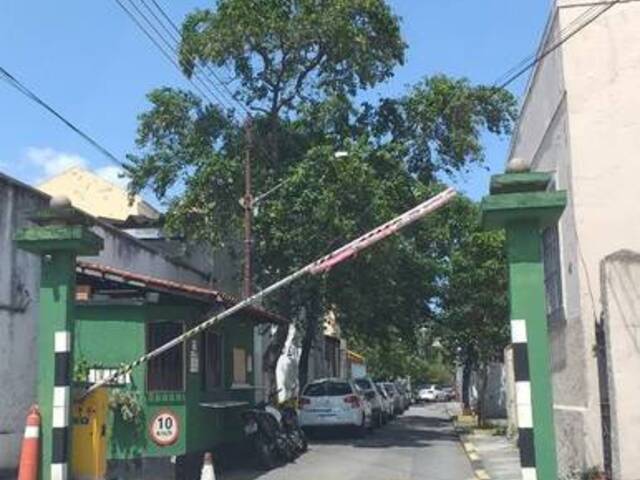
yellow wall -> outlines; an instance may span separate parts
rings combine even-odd
[[[130,206],[127,192],[120,187],[83,168],[74,167],[42,183],[37,188],[50,195],[63,195],[69,198],[73,206],[82,210],[94,216],[120,220],[124,220],[130,215],[141,215],[151,218],[158,218],[160,213],[136,195]]]

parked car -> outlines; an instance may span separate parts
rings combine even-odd
[[[394,414],[398,415],[403,414],[404,410],[401,396],[396,387],[394,383],[390,382],[384,382],[383,385],[386,391],[391,397],[393,401],[394,410]]]
[[[456,396],[455,390],[454,388],[449,386],[446,386],[442,388],[443,398],[444,396],[443,401],[451,401],[455,400]]]
[[[374,426],[379,427],[384,423],[385,417],[383,402],[382,398],[375,386],[374,382],[368,377],[354,379],[355,386],[360,390],[366,401],[367,401],[371,404],[372,417]]]
[[[382,398],[386,421],[392,420],[395,416],[394,406],[394,402],[392,396],[388,394],[382,382],[378,382],[374,384]]]
[[[444,395],[441,389],[437,385],[433,384],[424,387],[418,391],[418,397],[419,401],[424,402],[430,402],[441,401],[444,399]]]
[[[411,404],[411,398],[409,393],[407,389],[404,384],[397,382],[396,381],[395,386],[400,396],[400,401],[403,412],[409,408]]]
[[[372,415],[371,404],[365,400],[354,383],[340,379],[330,378],[315,380],[304,387],[299,403],[300,410],[299,417],[300,426],[304,428],[317,427],[332,427],[339,426],[352,427],[358,435],[363,435],[372,425]]]

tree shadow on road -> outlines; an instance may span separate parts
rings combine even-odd
[[[458,442],[457,436],[451,427],[451,422],[443,418],[406,415],[396,419],[379,429],[374,430],[363,438],[355,438],[348,429],[335,429],[311,432],[311,443],[341,445],[350,445],[357,448],[390,448],[394,447],[409,448],[420,448],[429,447],[432,443],[445,441]]]

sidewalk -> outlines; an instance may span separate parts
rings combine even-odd
[[[478,461],[479,468],[474,468],[478,477],[482,480],[521,480],[521,472],[519,458],[519,453],[515,445],[504,436],[495,435],[484,433],[471,433],[473,434],[463,435],[465,449],[475,467]],[[477,456],[478,460],[473,461]]]
[[[460,417],[460,410],[458,405],[452,405],[448,410],[456,426],[456,430],[459,434],[466,452],[472,465],[477,479],[482,480],[522,480],[518,449],[514,443],[503,435],[497,435],[491,430],[478,430],[473,428],[473,421]]]

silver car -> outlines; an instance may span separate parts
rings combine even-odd
[[[379,427],[385,422],[385,416],[383,400],[374,383],[369,377],[362,377],[354,380],[355,385],[359,389],[366,400],[370,403],[372,412],[372,422],[374,426]]]

